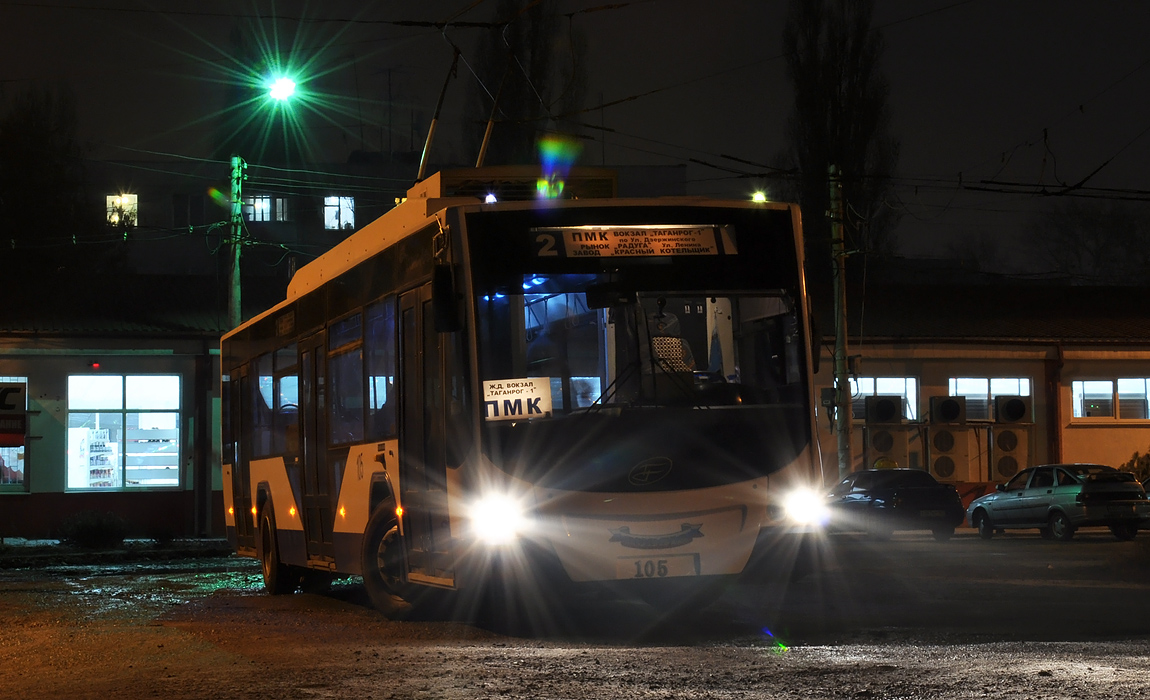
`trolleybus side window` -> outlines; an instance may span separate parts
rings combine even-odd
[[[367,370],[368,410],[367,439],[376,441],[395,437],[397,432],[396,355],[395,297],[389,297],[367,307],[364,345]]]
[[[328,338],[329,360],[329,370],[331,389],[329,393],[329,434],[331,444],[343,444],[362,441],[364,430],[363,372],[362,315],[357,313],[331,325]]]
[[[251,405],[251,416],[252,458],[259,458],[271,456],[272,448],[274,390],[273,358],[269,352],[256,358],[252,365],[255,370],[256,380],[253,384],[253,399]]]
[[[297,354],[297,345],[293,343],[276,350],[274,357],[274,409],[273,454],[297,454],[299,449],[299,408]]]

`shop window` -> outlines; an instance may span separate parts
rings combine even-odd
[[[988,420],[992,418],[992,408],[995,396],[1029,396],[1031,392],[1031,379],[1017,377],[997,378],[951,377],[949,381],[949,395],[966,397],[966,418],[973,420]]]
[[[1080,380],[1072,382],[1073,418],[1101,418],[1125,420],[1145,420],[1150,417],[1150,403],[1147,398],[1150,393],[1150,378],[1133,377],[1110,380]]]
[[[26,476],[25,446],[0,446],[0,491],[24,490]],[[28,377],[0,376],[0,383],[7,384],[23,384],[27,387]],[[27,411],[27,391],[24,390],[24,410]]]
[[[849,379],[850,383],[852,402],[852,418],[859,420],[865,419],[865,397],[870,396],[903,396],[904,418],[914,421],[918,419],[918,399],[919,393],[917,377],[857,377]]]
[[[107,195],[106,200],[106,220],[109,225],[119,227],[136,227],[138,223],[138,196],[134,194],[121,194],[117,195]]]
[[[67,489],[112,489],[180,486],[180,377],[176,375],[71,375],[68,383]]]
[[[354,197],[334,196],[324,197],[324,228],[329,230],[348,229],[353,229],[355,225],[354,215],[355,209]]]

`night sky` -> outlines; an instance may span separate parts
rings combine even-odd
[[[1148,191],[1150,144],[1150,3],[1134,0],[1089,3],[1078,0],[878,0],[876,20],[887,41],[883,67],[890,82],[893,133],[902,140],[895,204],[905,212],[898,233],[906,255],[936,254],[986,231],[1008,242],[1032,211],[1050,205],[1051,197],[964,189],[987,180],[1057,188],[1087,179],[1088,187]],[[418,150],[457,44],[465,59],[448,93],[432,159],[442,162],[458,159],[462,124],[487,118],[461,113],[477,30],[400,26],[395,21],[489,20],[496,0],[293,3],[272,4],[206,1],[197,3],[52,0],[44,2],[0,2],[5,41],[0,44],[0,88],[11,94],[34,82],[67,83],[77,98],[81,135],[96,158],[146,158],[166,154],[202,157],[211,151],[224,90],[238,79],[231,69],[229,35],[237,24],[259,24],[284,53],[326,72],[311,83],[332,98],[326,125],[306,135],[317,161],[342,162],[353,149]],[[781,0],[653,0],[612,3],[570,0],[560,5],[588,44],[580,66],[587,84],[585,106],[623,102],[584,114],[585,122],[614,129],[604,143],[585,142],[582,164],[689,164],[689,192],[742,198],[762,183],[754,174],[766,171],[723,156],[769,165],[782,146],[792,98],[780,49],[786,3]]]

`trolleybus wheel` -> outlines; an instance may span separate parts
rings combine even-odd
[[[293,592],[299,579],[293,577],[289,567],[281,562],[279,555],[275,532],[275,522],[270,501],[264,507],[260,522],[259,545],[259,555],[265,590],[270,594],[277,595]]]
[[[361,554],[361,566],[365,589],[373,606],[389,618],[397,619],[404,617],[411,612],[412,606],[400,596],[403,582],[402,575],[403,552],[394,503],[389,500],[380,505],[372,515],[365,530]]]

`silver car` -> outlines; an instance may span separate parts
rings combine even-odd
[[[1141,526],[1150,518],[1150,504],[1145,491],[1132,474],[1107,466],[1092,464],[1057,464],[1038,466],[1021,471],[1005,484],[998,484],[996,492],[974,499],[967,509],[967,520],[983,539],[990,539],[996,531],[1015,528],[1038,528],[1044,537],[1065,541],[1072,538],[1077,528],[1085,526],[1108,526],[1115,537],[1121,540],[1133,539]]]

